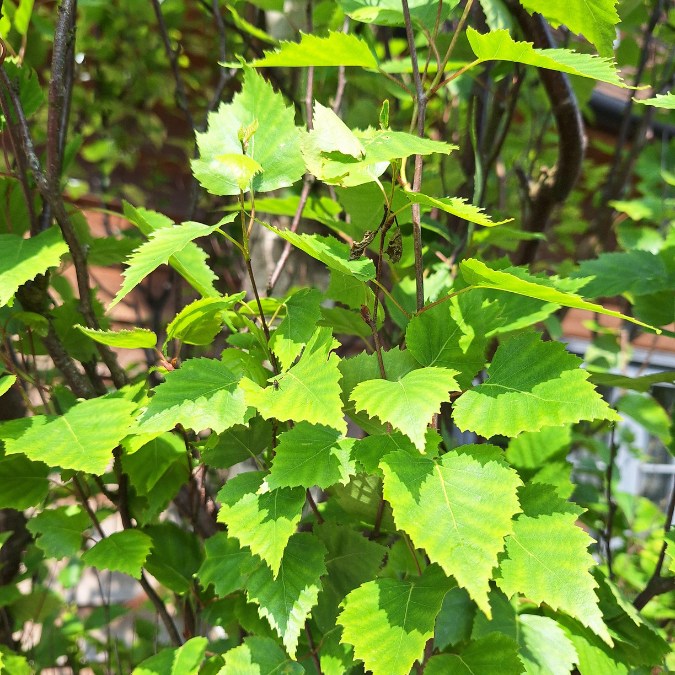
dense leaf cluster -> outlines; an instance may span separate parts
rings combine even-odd
[[[570,309],[594,312],[599,337],[612,334],[598,322],[605,316],[636,332],[671,335],[675,282],[675,231],[669,226],[620,230],[623,249],[557,265],[554,274],[500,256],[548,235],[564,249],[565,211],[557,231],[535,230],[487,202],[475,117],[469,124],[466,146],[449,142],[424,116],[433,98],[494,70],[537,77],[535,68],[627,88],[612,57],[618,2],[521,2],[470,3],[340,1],[332,10],[352,19],[352,29],[306,32],[242,63],[221,64],[241,76],[241,91],[209,113],[206,127],[197,133],[193,177],[213,199],[210,213],[176,222],[157,211],[125,202],[123,213],[136,232],[133,236],[92,237],[79,213],[65,205],[49,171],[20,174],[32,149],[16,146],[17,178],[2,178],[7,216],[0,220],[0,313],[4,375],[0,373],[0,398],[16,391],[26,410],[0,424],[0,508],[28,513],[24,569],[0,586],[0,605],[13,642],[0,647],[0,673],[19,674],[69,659],[108,654],[95,672],[114,672],[111,624],[128,609],[112,603],[84,617],[67,598],[86,568],[138,579],[172,646],[153,649],[157,630],[140,618],[117,666],[135,674],[351,673],[406,674],[635,673],[671,665],[668,628],[674,616],[657,585],[672,589],[672,534],[658,509],[646,500],[613,493],[616,476],[598,471],[616,462],[617,425],[630,416],[672,451],[671,419],[648,391],[654,383],[673,381],[671,372],[631,379],[587,355],[585,364],[560,342],[560,318]],[[349,66],[359,76],[398,84],[395,115],[382,100],[377,124],[351,124],[328,99],[307,101],[308,128],[297,126],[295,109],[265,75],[303,67],[314,77]],[[158,270],[166,268],[190,296],[159,322],[118,325],[115,312]],[[253,267],[261,235],[317,266],[316,285],[295,281],[285,292],[263,294]],[[541,11],[550,23],[584,35],[600,56],[569,48],[540,47],[517,33],[510,18]],[[76,300],[63,270],[72,263],[79,283],[88,265],[116,264],[125,258],[120,289],[103,309],[82,284]],[[220,271],[207,254],[215,244],[243,262],[247,282],[224,292]],[[443,167],[473,163],[473,196],[444,189]],[[28,198],[42,177],[46,228],[12,192],[18,184]],[[125,350],[147,350],[149,368],[122,370],[115,359]],[[27,623],[41,624],[44,638],[31,653],[17,635]],[[2,122],[11,138],[20,138],[22,122],[11,117],[6,74]],[[393,32],[400,59],[380,48],[370,24]],[[10,28],[26,35],[24,2],[6,10]],[[446,21],[456,31],[463,60],[449,62],[454,46],[438,29]],[[258,38],[265,33],[226,5],[241,33]],[[650,610],[641,613],[629,602],[641,591],[649,594]],[[668,109],[673,95],[662,93],[641,103]],[[613,537],[634,542],[612,560]],[[30,89],[24,86],[14,104],[30,109]],[[603,396],[611,385],[628,391],[616,401]],[[320,232],[298,226],[301,216],[324,227]],[[297,214],[292,228],[278,218]]]

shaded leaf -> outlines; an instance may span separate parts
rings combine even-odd
[[[343,628],[343,641],[354,646],[355,657],[364,662],[366,669],[376,675],[408,675],[415,661],[422,659],[426,642],[432,637],[436,617],[440,610],[443,599],[451,584],[437,565],[431,565],[425,569],[422,575],[408,580],[379,579],[365,583],[348,594],[343,603],[344,608],[337,621]]]
[[[265,480],[270,489],[281,487],[309,487],[317,486],[324,489],[336,483],[346,483],[351,475],[356,474],[356,467],[351,455],[355,439],[343,438],[339,432],[331,428],[300,422],[291,429],[279,436],[270,475]]]
[[[152,545],[151,551],[144,565],[148,572],[165,587],[179,594],[185,594],[193,588],[193,577],[200,566],[202,559],[201,545],[195,534],[182,529],[172,522],[164,522],[144,528],[143,533],[150,536]]]
[[[0,508],[11,508],[20,510],[39,505],[49,493],[49,467],[42,462],[33,462],[20,454],[4,457],[0,457]]]
[[[286,544],[295,531],[301,515],[305,500],[305,490],[301,488],[281,488],[260,493],[264,477],[261,472],[248,472],[229,479],[218,495],[221,507],[218,513],[218,521],[227,524],[229,535],[238,539],[242,546],[248,546],[254,554],[260,556],[270,567],[275,577],[278,573]]]
[[[443,654],[432,657],[425,668],[425,675],[518,675],[523,672],[523,666],[518,656],[518,646],[512,639],[499,633],[492,633],[482,638],[471,642],[457,654]]]
[[[617,411],[622,414],[630,417],[644,427],[650,434],[660,439],[665,446],[669,445],[671,441],[671,420],[665,409],[652,397],[648,395],[635,393],[627,393],[620,397],[615,404]]]
[[[396,0],[377,0],[377,2],[368,2],[364,0],[340,0],[340,4],[346,14],[354,20],[362,23],[386,26],[404,26],[405,24],[401,3]],[[409,7],[411,20],[423,27],[433,26],[439,13],[439,9],[434,2],[427,0],[410,0]],[[439,21],[444,21],[449,15],[452,9],[458,4],[458,0],[452,0],[444,2],[440,10]]]
[[[260,616],[266,618],[281,639],[290,657],[295,658],[299,636],[312,609],[316,603],[321,586],[320,577],[326,573],[324,561],[326,550],[320,540],[310,533],[296,533],[289,540],[280,563],[279,570],[275,579],[269,567],[262,563],[251,573],[246,582],[246,592],[248,600],[258,604]]]
[[[223,597],[243,588],[246,578],[244,571],[250,563],[253,555],[246,549],[242,549],[236,539],[229,537],[225,532],[219,532],[205,540],[205,548],[204,559],[196,574],[200,581],[203,588],[213,585],[216,595]]]
[[[147,534],[135,529],[131,529],[114,533],[99,541],[90,549],[83,554],[82,558],[85,563],[101,570],[108,570],[123,573],[138,579],[141,575],[142,568],[152,548],[152,540]]]
[[[57,559],[74,556],[80,549],[82,545],[85,531],[90,525],[88,515],[78,506],[72,505],[44,510],[31,518],[27,523],[27,529],[37,538],[36,542],[38,547],[43,550],[48,557]]]
[[[422,366],[433,367],[440,366],[458,371],[455,378],[460,388],[465,389],[470,387],[474,377],[484,367],[487,342],[486,331],[483,323],[484,311],[480,297],[465,294],[429,309],[412,317],[406,329],[406,342],[408,349]]]
[[[279,360],[283,369],[287,370],[300,354],[303,348],[310,340],[316,329],[317,324],[321,316],[320,307],[323,295],[317,289],[306,288],[298,291],[289,297],[284,304],[286,308],[286,315],[274,332],[270,340],[270,347]]]

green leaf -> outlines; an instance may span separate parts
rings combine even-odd
[[[348,593],[376,576],[385,555],[388,551],[385,547],[364,537],[361,533],[347,526],[340,525],[328,520],[314,529],[314,533],[321,539],[328,551],[326,566],[328,573],[323,580],[324,589],[319,598],[318,605],[312,615],[320,629],[326,634],[336,629],[335,622],[339,605]]]
[[[108,307],[108,311],[118,303],[146,277],[161,265],[168,263],[171,257],[183,251],[188,244],[197,238],[207,236],[217,229],[222,223],[212,226],[194,222],[190,222],[180,225],[161,228],[153,231],[149,236],[149,240],[140,245],[127,260],[128,267],[123,271],[124,281],[121,288]],[[232,214],[229,220],[233,220],[236,214]]]
[[[526,511],[515,520],[512,533],[506,539],[506,555],[500,563],[501,577],[497,579],[498,586],[510,597],[518,592],[536,604],[545,603],[555,610],[562,610],[580,621],[611,645],[612,641],[603,620],[594,590],[598,586],[588,570],[596,564],[587,549],[593,540],[575,523],[578,517],[576,513],[541,512],[530,515],[525,504]]]
[[[572,33],[583,34],[585,38],[595,46],[601,56],[612,56],[614,52],[613,44],[617,37],[615,26],[621,20],[616,9],[617,0],[595,0],[591,2],[584,0],[573,0],[563,3],[551,2],[547,0],[522,0],[521,4],[531,13],[539,11],[556,29],[559,24],[564,24]]]
[[[203,562],[196,574],[205,590],[209,585],[213,585],[216,595],[224,597],[244,587],[246,575],[243,571],[250,562],[252,557],[250,551],[241,548],[237,540],[222,532],[218,532],[205,541],[205,550]]]
[[[217,278],[207,264],[207,253],[194,242],[189,242],[181,251],[174,253],[167,262],[194,288],[204,297],[216,297],[220,295],[213,285],[213,281]],[[138,227],[145,236],[149,237],[155,230],[163,228],[174,227],[173,221],[162,214],[143,208],[135,208],[127,202],[123,202],[123,208],[125,217]],[[230,222],[226,217],[218,225]]]
[[[474,431],[487,439],[498,434],[514,437],[525,431],[536,431],[545,426],[559,426],[584,420],[604,419],[618,421],[619,417],[600,396],[588,380],[588,372],[580,369],[581,359],[565,351],[563,343],[543,342],[537,333],[522,333],[505,341],[499,346],[489,368],[487,381],[466,392],[455,402],[453,417],[459,429]]]
[[[644,427],[650,434],[660,439],[665,446],[669,445],[671,441],[671,435],[670,431],[671,423],[670,417],[664,408],[651,396],[635,393],[629,393],[620,397],[616,403],[616,408],[619,413],[630,417]]]
[[[234,425],[244,423],[246,408],[242,392],[237,388],[239,378],[221,362],[215,359],[197,358],[187,360],[176,370],[167,373],[165,381],[156,388],[147,408],[138,421],[138,433],[151,433],[171,430],[178,424],[195,431],[199,431],[209,428],[218,433]]]
[[[222,189],[226,191],[232,190],[235,185],[241,193],[250,189],[251,182],[256,174],[260,173],[264,170],[259,163],[250,157],[242,154],[230,153],[226,153],[221,155],[217,155],[211,160],[210,169],[217,171],[224,187]]]
[[[327,36],[321,37],[311,34],[301,33],[300,43],[282,41],[279,48],[274,51],[264,51],[264,57],[253,61],[251,65],[255,67],[297,67],[320,66],[357,66],[369,69],[377,69],[377,61],[366,42],[351,33],[346,33],[329,31]]]
[[[91,524],[87,515],[79,506],[71,505],[44,510],[33,516],[27,523],[27,529],[37,538],[36,543],[39,548],[43,550],[48,557],[57,559],[74,556],[81,548],[86,531]]]
[[[16,375],[9,375],[0,377],[0,397],[7,393],[17,380]]]
[[[474,377],[484,366],[487,341],[482,298],[478,295],[464,294],[416,315],[409,322],[406,331],[406,342],[408,349],[421,365],[429,367],[441,366],[459,371],[456,376],[456,380],[462,390],[470,387]]]
[[[439,462],[423,457],[415,457],[405,452],[399,451],[386,456],[381,463],[384,474],[384,496],[391,505],[396,526],[409,534],[415,546],[425,549],[431,561],[439,564],[447,574],[455,577],[460,586],[466,589],[482,611],[489,615],[490,609],[487,598],[490,580],[497,563],[497,557],[504,547],[504,537],[513,531],[512,516],[520,511],[516,491],[521,482],[515,472],[498,461],[481,461],[479,454],[471,455],[465,446],[463,455],[448,451]],[[432,522],[438,526],[429,527]]]
[[[223,313],[245,298],[245,292],[241,292],[234,295],[216,298],[202,298],[191,303],[181,310],[167,326],[167,342],[172,339],[177,339],[187,344],[198,345],[206,345],[211,344],[214,338],[220,331],[224,322]]]
[[[175,434],[163,433],[148,441],[130,455],[128,451],[122,456],[122,467],[129,478],[134,488],[139,495],[148,495],[161,479],[175,463],[182,463],[187,471],[187,452],[184,439]]]
[[[132,675],[198,675],[208,644],[207,638],[201,637],[196,637],[190,639],[178,648],[167,648],[145,660],[132,671]]]
[[[675,94],[670,92],[665,94],[656,94],[656,97],[640,99],[634,98],[633,100],[638,103],[645,105],[666,109],[675,109]]]
[[[33,462],[22,455],[18,454],[0,458],[0,508],[11,508],[20,510],[39,505],[49,493],[49,485],[48,476],[50,471],[48,466],[41,462]]]
[[[590,372],[589,380],[594,384],[600,386],[613,387],[642,392],[646,392],[650,390],[653,385],[664,382],[675,383],[675,371],[664,371],[633,378],[618,374],[599,372]]]
[[[310,487],[317,486],[324,489],[336,483],[346,484],[351,476],[356,473],[356,467],[351,455],[355,439],[343,438],[339,432],[329,427],[312,425],[301,421],[290,430],[280,435],[270,474],[265,481],[271,490],[280,487]]]
[[[623,88],[628,88],[619,76],[613,60],[593,55],[580,53],[565,49],[535,49],[532,43],[514,41],[507,30],[492,31],[486,34],[481,34],[469,26],[466,33],[470,45],[480,62],[493,60],[514,62],[566,73],[607,83]]]
[[[146,348],[151,349],[155,347],[157,342],[157,337],[155,333],[147,329],[139,328],[127,329],[118,331],[106,330],[98,330],[87,328],[81,325],[75,327],[97,343],[119,348]]]
[[[439,412],[441,403],[449,401],[449,392],[459,390],[459,386],[453,377],[458,371],[437,367],[428,367],[412,371],[394,382],[378,379],[359,383],[354,389],[350,397],[355,402],[357,410],[364,410],[372,417],[376,417],[398,429],[411,439],[420,452],[424,451],[426,429],[433,415]]]
[[[326,550],[320,540],[310,533],[296,533],[289,540],[280,563],[276,581],[269,567],[263,563],[259,564],[246,581],[246,590],[248,601],[258,604],[260,616],[266,618],[281,639],[289,655],[295,658],[299,635],[304,628],[305,622],[316,602],[321,586],[320,577],[326,573],[324,561]]]
[[[375,268],[373,262],[369,259],[365,258],[350,260],[350,247],[333,237],[313,234],[298,234],[288,230],[281,230],[269,225],[265,225],[268,229],[317,260],[324,263],[329,269],[352,276],[361,281],[369,281],[375,278]]]
[[[135,529],[131,529],[114,533],[99,541],[90,549],[83,554],[82,558],[85,563],[98,569],[119,572],[140,579],[142,568],[152,548],[152,540],[147,534]]]
[[[250,472],[236,476],[228,481],[218,495],[221,506],[217,520],[226,524],[230,536],[237,538],[242,546],[248,546],[254,554],[260,556],[270,567],[275,577],[277,577],[285,548],[290,537],[294,534],[301,515],[305,500],[305,490],[301,488],[283,488],[262,492],[264,475],[259,472]]]
[[[201,452],[204,463],[211,467],[222,468],[226,469],[239,463],[257,456],[271,446],[273,438],[273,424],[259,417],[255,417],[245,425],[237,425],[216,436],[210,437],[207,443],[203,448]]]
[[[456,586],[448,592],[444,599],[441,610],[437,618],[434,636],[434,645],[436,649],[443,651],[449,646],[468,641],[476,614],[476,607],[466,590]]]
[[[200,566],[202,559],[201,544],[193,533],[187,531],[170,522],[164,522],[143,529],[144,534],[149,535],[152,542],[152,549],[144,564],[147,571],[165,587],[179,594],[184,594],[193,589],[193,577]]]
[[[291,185],[301,178],[305,170],[299,147],[299,132],[295,125],[293,108],[285,105],[282,95],[276,92],[264,78],[248,66],[244,66],[244,81],[242,89],[229,104],[222,103],[216,112],[210,113],[208,117],[208,131],[196,134],[200,158],[192,161],[193,173],[202,186],[213,195],[238,195],[250,186],[254,192],[267,192]],[[239,186],[247,175],[239,170],[233,170],[234,162],[224,163],[221,158],[234,155],[247,156],[240,162],[255,162],[261,169],[243,189]]]
[[[386,26],[404,26],[405,22],[401,4],[396,0],[377,0],[377,2],[368,2],[364,0],[340,0],[340,4],[345,13],[354,20],[362,23]],[[423,27],[432,27],[437,18],[442,22],[448,17],[452,9],[457,5],[459,0],[452,0],[443,3],[440,9],[435,2],[428,0],[410,0],[409,5],[410,16],[413,22]]]
[[[408,580],[401,580],[384,578],[368,582],[348,594],[343,604],[344,608],[337,621],[343,628],[343,641],[354,646],[355,657],[364,662],[366,670],[372,671],[373,675],[408,675],[415,661],[423,658],[425,644],[433,635],[435,620],[440,610],[443,599],[452,584],[437,566],[431,565],[425,569],[422,575]]]
[[[297,364],[284,373],[272,379],[274,383],[264,389],[246,377],[241,382],[241,388],[245,394],[247,404],[256,408],[262,417],[268,419],[275,418],[281,421],[292,420],[298,422],[302,421],[328,426],[346,434],[347,427],[342,411],[339,381],[338,357],[329,351],[334,347],[330,328],[319,328],[315,332]]]
[[[582,309],[632,322],[647,327],[651,327],[633,318],[611,310],[606,309],[600,305],[586,301],[576,294],[559,290],[551,284],[545,285],[543,281],[534,277],[528,280],[514,274],[515,269],[509,272],[491,269],[483,262],[473,259],[466,259],[460,265],[461,271],[465,281],[475,287],[490,288],[515,294],[538,299],[543,301],[573,308]]]
[[[230,650],[225,653],[225,665],[218,675],[302,675],[307,671],[299,664],[290,660],[284,652],[275,641],[269,638],[252,636],[245,638],[243,644]]]
[[[482,208],[475,206],[463,198],[454,197],[438,198],[430,197],[424,194],[411,192],[403,192],[411,204],[414,203],[420,204],[429,208],[437,208],[464,220],[486,227],[491,227],[504,224],[512,221],[512,218],[499,221],[493,221],[491,217]]]
[[[597,592],[600,600],[600,609],[615,641],[614,651],[622,656],[622,661],[649,667],[657,663],[662,663],[665,656],[672,653],[672,649],[666,640],[666,636],[644,619],[631,603],[610,580],[606,578],[600,569],[596,567],[592,572],[598,584]]]
[[[359,426],[369,433],[386,434],[385,425],[373,420],[364,413],[357,413],[353,402],[350,398],[351,393],[358,383],[380,377],[380,372],[376,354],[369,354],[362,352],[356,356],[341,360],[339,366],[342,376],[342,395],[345,414],[355,421]],[[396,348],[381,352],[387,377],[391,381],[397,381],[410,372],[418,368],[418,363],[410,351]]]
[[[510,441],[505,455],[509,463],[521,469],[537,469],[556,457],[567,457],[572,441],[571,426],[565,427],[545,427],[538,431],[528,432],[519,435]]]
[[[9,650],[9,648],[0,645],[0,673],[3,675],[32,675],[33,671],[26,658],[15,653]]]
[[[3,253],[0,257],[0,307],[10,304],[15,292],[25,283],[33,279],[39,274],[45,273],[48,269],[59,265],[60,259],[68,250],[58,228],[52,227],[29,239],[13,234],[0,234],[0,249]]]
[[[5,449],[7,454],[22,453],[32,460],[42,461],[51,466],[100,475],[104,473],[112,458],[112,451],[127,434],[132,422],[132,416],[136,409],[136,403],[118,398],[103,397],[81,402],[71,408],[63,415],[32,427],[15,440],[7,440]],[[91,423],[95,421],[105,420],[105,424]]]
[[[355,135],[335,113],[332,109],[325,107],[315,100],[313,118],[313,133],[315,142],[322,152],[338,152],[344,155],[348,155],[358,159],[365,154],[365,150],[361,143]]]
[[[675,285],[675,269],[668,269],[671,267],[663,256],[640,250],[634,250],[626,252],[603,253],[598,258],[581,262],[574,277],[592,277],[584,287],[584,293],[589,297],[610,297],[627,292],[643,294],[672,290]]]
[[[525,665],[528,675],[568,675],[579,659],[573,645],[559,624],[551,618],[530,614],[522,614],[518,617],[519,629],[518,636],[520,647],[520,656]]]
[[[505,635],[498,633],[492,633],[482,638],[471,642],[457,654],[443,654],[432,657],[424,669],[425,675],[518,675],[523,672],[523,666],[518,656],[518,648],[516,643]]]
[[[364,150],[364,157],[357,159],[350,155],[326,151],[321,147],[325,142],[325,134],[313,129],[303,136],[301,144],[302,152],[308,171],[324,182],[345,187],[351,187],[377,181],[392,161],[414,155],[428,155],[436,153],[449,154],[456,146],[406,133],[387,129],[358,131],[353,132]]]
[[[316,329],[317,324],[321,317],[320,307],[323,295],[318,290],[310,288],[304,288],[291,295],[284,304],[286,308],[286,315],[273,334],[270,341],[270,347],[279,360],[279,362],[284,370],[288,370],[299,355],[304,347],[310,340]]]

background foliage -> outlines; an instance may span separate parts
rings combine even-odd
[[[666,456],[673,453],[672,373],[650,368],[655,349],[674,337],[675,235],[673,224],[673,10],[670,0],[548,0],[227,2],[182,0],[60,1],[6,0],[1,5],[0,107],[5,168],[0,178],[0,652],[0,673],[23,674],[59,666],[63,672],[204,673],[481,673],[642,673],[671,671],[674,485],[660,502],[619,490],[618,451],[647,456],[622,419],[642,427]],[[562,339],[577,311],[585,310],[592,336],[583,359],[567,350]],[[121,580],[139,585],[136,598],[113,600],[110,590]]]

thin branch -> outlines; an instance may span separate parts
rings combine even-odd
[[[605,475],[605,494],[608,510],[604,533],[603,537],[605,544],[606,561],[608,569],[608,575],[610,579],[614,579],[613,568],[613,560],[611,546],[614,518],[616,512],[617,506],[613,496],[613,473],[618,449],[615,437],[615,427],[612,427],[610,438],[610,454],[607,465]]]
[[[302,189],[297,207],[289,229],[292,232],[296,232],[300,223],[311,189],[314,179],[310,174],[306,174],[304,178]],[[269,297],[272,293],[286,264],[292,250],[292,246],[290,242],[285,242],[284,247],[275,267],[270,277],[267,285],[266,294]]]
[[[417,120],[417,133],[421,138],[424,134],[427,100],[427,96],[423,87],[419,66],[414,34],[407,0],[402,0],[402,4],[408,47],[411,59],[415,92],[415,101]],[[424,282],[423,278],[424,268],[422,246],[421,217],[421,210],[420,205],[415,203],[412,207],[413,243],[415,264],[416,298],[417,311],[421,310],[424,305]],[[419,192],[421,186],[423,166],[423,159],[421,155],[415,155],[412,191]]]
[[[550,171],[544,172],[540,180],[529,187],[529,196],[530,206],[523,223],[523,229],[532,232],[544,232],[555,208],[566,200],[580,175],[587,142],[581,113],[574,91],[566,74],[560,72],[543,69],[538,69],[540,79],[547,94],[555,120],[558,134],[558,156],[555,165]],[[541,15],[535,13],[532,17],[514,0],[508,0],[507,4],[517,20],[527,39],[532,41],[537,48],[552,48],[556,46],[547,24]],[[539,244],[539,238],[524,242],[517,255],[517,262],[528,262],[534,260]]]
[[[30,169],[43,200],[48,202],[70,252],[75,270],[79,297],[80,310],[89,328],[98,329],[99,324],[92,305],[88,268],[85,251],[78,239],[74,226],[68,214],[57,182],[53,190],[47,175],[43,172],[30,132],[30,130],[19,97],[4,68],[0,68],[0,83],[5,89],[12,103],[17,120],[23,149],[27,165]],[[111,374],[115,386],[119,388],[125,385],[128,381],[125,371],[120,366],[114,353],[107,346],[97,344],[98,351]]]
[[[664,564],[668,540],[664,539],[654,571],[645,588],[634,600],[633,605],[639,610],[643,608],[650,600],[658,595],[667,593],[675,589],[675,576],[662,577],[661,573]],[[664,535],[669,533],[675,512],[675,478],[673,478],[670,497],[666,513],[666,517],[664,527]]]
[[[180,49],[174,50],[171,44],[166,23],[161,9],[160,0],[151,0],[157,20],[158,26],[166,54],[168,58],[174,81],[176,96],[176,102],[179,108],[183,113],[189,125],[191,132],[194,133],[195,127],[194,119],[188,105],[187,91],[185,85],[179,66],[179,57]]]
[[[323,524],[325,522],[323,517],[319,511],[316,502],[311,494],[310,489],[306,489],[306,497],[311,509],[316,517],[319,524]]]
[[[165,605],[148,580],[143,569],[138,582],[155,608],[165,627],[172,643],[176,646],[182,645],[183,641],[174,622]],[[114,470],[117,476],[118,486],[118,507],[123,527],[126,530],[134,528],[129,509],[128,496],[128,478],[122,469],[120,448],[116,448],[113,452],[114,456]]]

